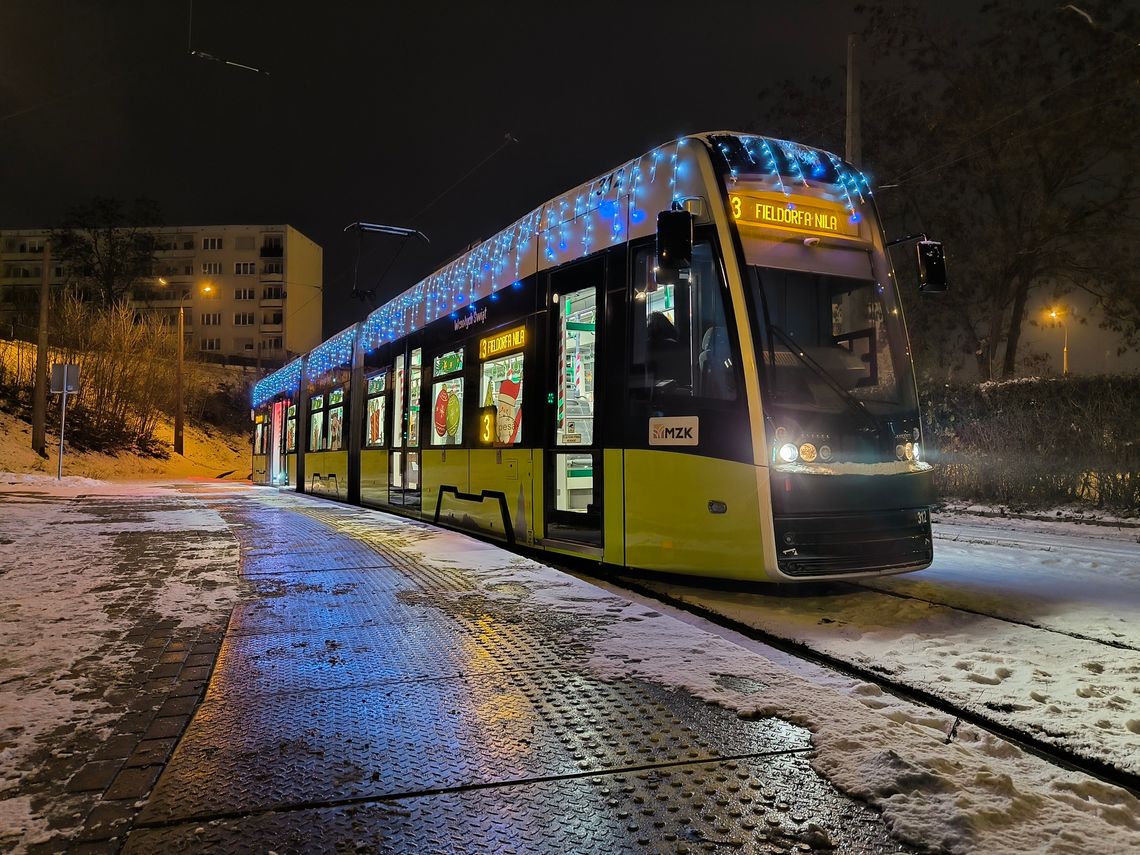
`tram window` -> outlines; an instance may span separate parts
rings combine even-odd
[[[394,390],[393,447],[403,447],[404,443],[405,399],[406,390],[405,357],[401,354],[396,357]]]
[[[556,412],[557,445],[591,445],[595,395],[596,326],[597,318],[596,292],[594,288],[587,288],[561,297],[559,306],[561,319],[561,344],[559,352],[558,398]]]
[[[344,388],[340,387],[331,391],[328,396],[328,409],[327,413],[328,425],[328,433],[326,446],[327,450],[342,450],[343,444]]]
[[[286,453],[295,453],[297,449],[296,435],[297,431],[297,416],[295,404],[290,404],[287,411],[285,439],[285,447]]]
[[[523,394],[523,374],[524,360],[522,352],[483,362],[481,366],[480,398],[481,404],[477,441],[482,444],[497,444],[508,445],[521,443],[521,421]]]
[[[324,437],[324,409],[324,394],[310,397],[310,429],[308,450],[312,452],[322,450]]]
[[[415,447],[419,446],[419,432],[421,401],[422,362],[420,348],[412,351],[409,367],[408,420],[407,447]]]
[[[260,455],[265,454],[265,425],[263,421],[264,416],[258,416],[255,425],[255,433],[254,444],[255,454]]]
[[[451,379],[435,382],[432,387],[433,421],[430,441],[433,446],[459,445],[462,441],[462,425],[463,379],[461,375]]]
[[[386,374],[382,373],[367,379],[366,427],[365,436],[365,445],[371,447],[383,447],[385,440],[385,420],[387,396],[386,391]]]
[[[657,286],[653,274],[654,254],[651,246],[637,253],[634,261],[632,352],[630,387],[634,394],[646,397],[694,397],[728,400],[736,399],[734,337],[727,322],[723,288],[716,256],[708,241],[694,245],[691,276],[687,284]]]

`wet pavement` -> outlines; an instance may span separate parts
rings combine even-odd
[[[777,718],[746,719],[680,692],[634,678],[601,680],[587,665],[591,651],[620,618],[621,608],[546,608],[526,590],[487,573],[523,559],[462,535],[447,535],[448,552],[438,555],[438,530],[370,511],[268,490],[221,491],[200,488],[198,498],[225,519],[242,545],[240,572],[254,593],[234,609],[205,695],[125,840],[125,852],[373,852],[899,852],[876,812],[838,793],[809,766],[810,733]],[[437,541],[432,561],[419,552],[426,537]],[[104,843],[113,852],[122,842],[121,835]]]
[[[31,853],[274,853],[415,852],[419,853],[900,852],[877,812],[837,792],[809,764],[811,733],[777,718],[745,717],[643,678],[598,676],[597,650],[630,619],[629,602],[561,575],[546,583],[569,591],[554,609],[519,569],[528,561],[490,544],[384,514],[273,490],[211,484],[185,484],[162,497],[44,499],[57,521],[80,527],[80,539],[58,527],[59,545],[105,539],[112,561],[98,573],[92,608],[109,620],[97,645],[72,670],[94,707],[76,706],[67,725],[42,734],[39,766],[23,775],[19,790],[49,827],[23,849]],[[744,695],[765,689],[745,679],[722,674],[716,682]],[[655,615],[695,641],[699,647],[702,630]],[[168,618],[175,601],[182,619]]]

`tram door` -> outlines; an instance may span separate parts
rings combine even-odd
[[[595,425],[596,406],[602,395],[596,372],[599,340],[604,316],[600,311],[604,280],[604,260],[595,259],[552,273],[550,277],[551,302],[548,364],[554,367],[554,405],[551,409],[545,468],[545,534],[548,539],[573,542],[592,547],[602,547],[602,453]]]
[[[284,428],[287,405],[287,401],[279,401],[273,404],[271,412],[270,425],[268,472],[268,480],[271,485],[279,485],[287,482],[288,478],[285,466],[285,457],[284,453],[285,433]]]
[[[419,510],[421,501],[420,484],[420,461],[419,446],[422,364],[422,350],[416,347],[409,355],[401,354],[396,355],[393,388],[393,430],[391,455],[389,465],[389,504]]]

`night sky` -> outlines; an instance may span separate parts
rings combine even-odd
[[[356,220],[418,226],[432,244],[409,244],[377,293],[383,300],[555,194],[685,132],[725,128],[770,131],[756,96],[766,83],[821,74],[843,79],[847,33],[860,25],[850,2],[778,4],[768,2],[670,3],[298,3],[198,0],[193,4],[193,49],[270,71],[268,77],[187,56],[190,2],[84,2],[4,0],[0,22],[0,227],[56,225],[70,205],[100,195],[155,198],[169,224],[291,223],[324,247],[326,335],[364,317],[366,305],[349,298],[356,238],[341,231]],[[362,287],[371,287],[399,244],[369,238]],[[428,210],[426,205],[499,147],[508,130],[521,142],[505,148]]]

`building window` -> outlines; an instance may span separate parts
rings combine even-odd
[[[263,245],[267,248],[283,248],[283,236],[279,235],[265,235]]]
[[[202,265],[202,275],[221,275],[221,262],[204,262]]]
[[[270,350],[277,351],[282,349],[282,337],[278,336],[274,337],[268,337],[263,340],[263,350]]]
[[[235,300],[251,300],[255,299],[255,289],[251,288],[239,288],[235,290]]]
[[[203,313],[201,316],[203,326],[212,325],[221,325],[221,314],[217,312],[213,313]]]
[[[235,262],[234,271],[236,275],[254,275],[256,272],[256,262]]]
[[[265,300],[278,300],[283,299],[283,288],[280,286],[270,286],[263,288],[262,299]]]
[[[263,269],[263,275],[281,275],[283,272],[283,262],[278,261],[274,262],[265,262]]]
[[[234,315],[234,322],[235,326],[249,326],[254,324],[254,312],[241,312]]]
[[[222,238],[218,237],[209,237],[207,238],[203,238],[202,243],[202,250],[222,250]]]
[[[262,323],[266,325],[279,325],[282,323],[283,313],[280,311],[275,311],[273,312],[267,312],[263,313]]]
[[[221,351],[221,338],[204,338],[200,340],[200,349],[203,351]]]

